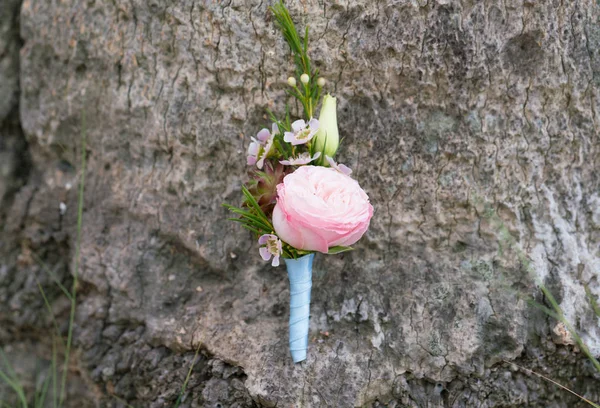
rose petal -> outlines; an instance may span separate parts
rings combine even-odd
[[[285,242],[298,249],[311,250],[327,253],[328,251],[328,247],[327,243],[324,239],[307,228],[292,222],[291,217],[287,217],[278,202],[273,211],[273,226],[279,237]]]
[[[296,229],[287,221],[286,216],[283,212],[280,205],[276,204],[274,208],[272,216],[273,226],[278,235],[280,239],[295,248],[301,249],[303,242],[300,232]]]

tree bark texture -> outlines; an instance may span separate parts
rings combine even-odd
[[[255,241],[230,221],[221,202],[238,203],[245,174],[245,151],[252,135],[268,124],[264,108],[284,112],[286,80],[293,72],[289,50],[273,24],[267,1],[125,0],[3,0],[0,25],[0,201],[0,343],[29,386],[47,369],[53,327],[36,282],[45,289],[61,330],[65,333],[69,304],[41,263],[68,287],[74,274],[78,184],[81,178],[82,114],[86,116],[87,160],[79,284],[68,406],[145,407],[173,406],[198,345],[201,349],[182,407],[432,407],[584,407],[573,395],[504,361],[529,367],[596,401],[600,400],[600,376],[557,322],[527,302],[528,298],[547,305],[535,282],[545,282],[595,355],[600,355],[600,331],[586,294],[600,296],[600,96],[600,8],[593,0],[505,0],[291,1],[287,3],[298,26],[310,25],[311,56],[328,82],[325,89],[338,97],[338,117],[343,143],[337,160],[350,166],[376,208],[370,230],[353,252],[315,259],[308,361],[293,366],[287,348],[288,289],[285,270],[261,262]],[[10,402],[9,392],[0,387],[0,394]]]

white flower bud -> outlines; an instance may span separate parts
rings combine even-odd
[[[319,127],[317,132],[314,137],[315,151],[321,152],[325,155],[333,158],[337,150],[339,143],[339,132],[337,124],[336,103],[336,98],[331,96],[329,94],[324,97],[319,118]]]
[[[317,85],[320,87],[323,87],[326,83],[326,82],[325,78],[321,77],[319,77],[317,81]]]
[[[302,74],[300,78],[300,79],[303,84],[307,84],[309,82],[309,78],[310,79],[308,74]]]
[[[296,85],[296,79],[293,77],[289,77],[287,80],[288,85],[292,87],[295,87]]]

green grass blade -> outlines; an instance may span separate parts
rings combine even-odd
[[[196,349],[194,357],[190,366],[188,372],[181,389],[180,393],[176,402],[175,408],[179,407],[181,403],[191,375],[193,369],[196,363],[197,358],[200,349],[201,343],[199,343]]]
[[[57,370],[57,352],[56,337],[53,337],[52,342],[52,357],[51,362],[52,390],[52,394],[53,408],[58,408],[58,398],[57,379],[58,375]]]
[[[4,381],[17,395],[23,408],[27,408],[28,405],[25,396],[22,385],[20,383],[17,376],[10,363],[6,357],[2,348],[0,348],[0,355],[1,359],[7,370],[7,374],[0,368],[0,380]]]
[[[85,111],[83,109],[81,118],[82,126],[81,169],[81,176],[79,188],[78,199],[77,228],[76,242],[75,261],[73,281],[71,295],[71,305],[68,330],[67,341],[65,352],[65,358],[60,389],[60,406],[64,403],[69,360],[72,341],[73,329],[75,314],[76,301],[78,278],[81,236],[83,213],[85,176],[86,170],[86,120]]]
[[[15,391],[15,393],[19,394],[20,387],[21,386],[8,376],[7,372],[6,374],[1,368],[0,371],[0,380],[4,381],[5,383]]]
[[[18,380],[10,364],[5,358],[3,352],[2,353],[3,359],[9,373],[6,373],[0,369],[0,380],[4,381],[17,395],[23,408],[27,408],[28,406],[22,386]],[[2,350],[0,348],[0,353]]]
[[[51,271],[39,256],[34,252],[32,252],[33,257],[47,274],[49,275],[54,282],[61,290],[69,300],[71,299],[71,295],[70,293],[64,286],[56,276],[53,271]]]
[[[40,293],[44,301],[45,305],[47,309],[56,332],[56,334],[61,340],[62,341],[60,330],[58,325],[55,319],[55,317],[44,290],[40,283],[39,283],[36,278],[36,282]]]
[[[47,376],[42,386],[41,394],[40,392],[39,395],[39,399],[38,397],[38,393],[36,393],[36,400],[34,404],[34,408],[43,408],[44,406],[47,394],[51,380],[51,376]]]
[[[547,377],[532,370],[528,369],[513,362],[508,361],[504,360],[502,361],[507,364],[511,364],[528,373],[533,374],[549,382],[570,393],[574,395],[583,401],[592,406],[596,408],[600,408],[600,405],[596,404],[559,383]]]
[[[9,377],[16,380],[17,376],[6,356],[2,348],[0,348],[0,357],[8,372]]]

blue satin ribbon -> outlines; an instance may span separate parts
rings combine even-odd
[[[312,265],[314,257],[314,253],[302,257],[298,259],[285,259],[290,285],[290,309],[289,332],[289,344],[290,350],[294,363],[300,362],[306,359],[307,354],[310,307],[310,299],[312,283]]]

